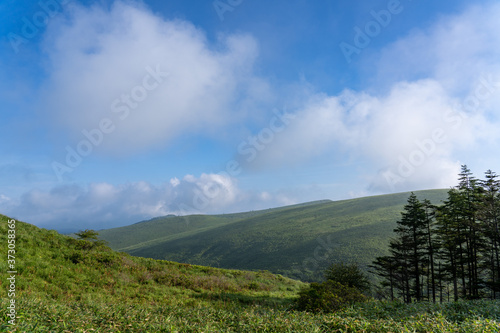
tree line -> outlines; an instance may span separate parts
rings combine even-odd
[[[451,300],[488,298],[495,299],[500,298],[500,234],[499,230],[500,212],[500,183],[499,176],[490,170],[486,171],[484,179],[476,179],[466,165],[463,165],[459,176],[459,184],[448,191],[447,199],[440,205],[434,205],[428,200],[420,201],[413,192],[410,196],[394,231],[395,235],[389,242],[389,255],[377,257],[370,267],[382,279],[381,286],[383,295],[392,299],[401,299],[407,303],[418,301],[442,302]]]

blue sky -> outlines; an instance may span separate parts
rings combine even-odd
[[[479,178],[488,168],[498,172],[500,85],[500,5],[494,1],[258,1],[236,0],[204,1],[158,0],[143,1],[7,0],[0,4],[0,103],[0,212],[42,227],[70,231],[86,228],[100,229],[119,226],[166,214],[224,213],[260,209],[322,199],[340,199],[413,190],[453,187],[461,164],[467,164]]]

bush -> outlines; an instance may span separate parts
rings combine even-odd
[[[355,264],[336,263],[329,266],[329,268],[325,271],[324,275],[326,280],[336,282],[346,286],[358,289],[360,292],[365,293],[370,290],[370,281],[361,269]]]
[[[79,239],[88,240],[98,240],[98,232],[91,229],[84,229],[86,230],[81,230],[75,234]]]
[[[315,312],[336,312],[347,306],[357,302],[361,302],[366,300],[366,297],[358,289],[344,285],[338,282],[329,280],[322,283],[311,283],[309,287],[299,292],[299,298],[296,300],[295,307],[300,310]]]
[[[91,249],[91,248],[103,246],[107,244],[107,242],[103,240],[99,240],[97,231],[90,229],[86,229],[80,231],[74,234],[78,237],[78,245],[83,249]]]
[[[66,258],[75,264],[77,264],[83,261],[84,259],[84,257],[81,252],[77,251],[75,251],[70,254],[66,256]]]

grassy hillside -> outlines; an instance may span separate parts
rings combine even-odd
[[[0,300],[1,332],[233,332],[479,332],[499,332],[499,302],[464,302],[440,305],[419,304],[408,306],[397,303],[372,302],[353,306],[335,314],[317,314],[293,311],[292,302],[303,283],[267,273],[219,269],[135,257],[113,251],[106,246],[72,238],[22,222],[16,222],[15,251],[15,297],[7,296],[9,269],[6,259],[0,261],[0,286],[3,291]],[[0,214],[0,228],[1,256],[7,258],[8,218]],[[13,298],[17,312],[14,325],[8,324],[10,312],[8,308]]]
[[[154,317],[164,326],[162,331],[171,332],[165,328],[188,327],[195,324],[182,322],[188,321],[189,312],[204,311],[220,304],[230,303],[235,307],[247,304],[258,306],[278,306],[289,303],[303,283],[265,272],[227,270],[134,257],[124,253],[115,252],[108,247],[91,241],[79,240],[21,222],[16,222],[15,263],[16,274],[15,295],[20,326],[25,331],[63,331],[55,328],[64,324],[82,331],[104,324],[112,331],[136,331]],[[7,217],[0,215],[0,240],[3,244],[2,257],[7,259]],[[2,260],[0,264],[2,290],[7,291],[8,261]],[[0,331],[7,330],[6,321],[7,295],[2,295],[2,317],[6,319]],[[157,312],[149,313],[141,306],[152,306]],[[184,314],[179,314],[181,308]]]
[[[247,212],[231,214],[211,215],[200,215],[180,216],[170,215],[136,223],[132,225],[118,228],[103,230],[99,231],[101,238],[106,240],[113,249],[123,251],[132,248],[141,247],[150,244],[154,244],[164,240],[176,239],[202,232],[249,218],[273,212],[279,212],[285,209],[295,207],[303,207],[331,201],[325,200],[289,206],[286,208],[278,208]]]
[[[301,280],[317,280],[321,278],[321,273],[328,264],[335,261],[357,262],[363,266],[370,264],[373,259],[386,253],[388,241],[410,193],[400,193],[332,202],[323,201],[256,212],[226,215],[175,217],[160,218],[125,227],[100,231],[102,239],[107,240],[112,248],[138,256],[216,267],[239,269],[268,270]],[[438,203],[446,197],[446,190],[416,191],[419,198]]]

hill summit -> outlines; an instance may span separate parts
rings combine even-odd
[[[107,241],[113,249],[126,252],[131,255],[207,266],[236,269],[267,270],[293,278],[308,281],[320,280],[324,269],[332,262],[355,262],[365,267],[377,257],[387,254],[387,244],[410,192],[337,201],[324,200],[277,208],[233,214],[209,215],[169,216],[155,219],[128,226],[100,231],[101,238]],[[446,190],[428,190],[415,192],[419,198],[428,199],[437,203],[446,198]]]

